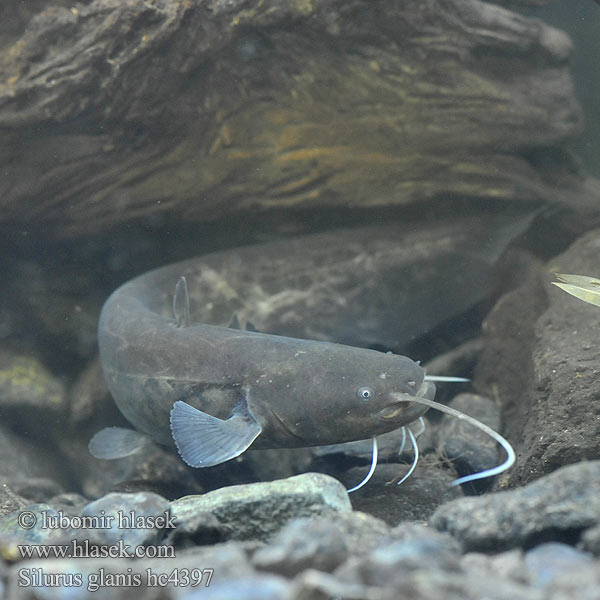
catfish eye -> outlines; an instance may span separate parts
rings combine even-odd
[[[369,400],[373,398],[374,394],[374,390],[368,386],[364,386],[364,387],[359,388],[357,392],[358,397],[362,400]]]

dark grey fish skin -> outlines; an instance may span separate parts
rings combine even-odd
[[[240,405],[245,405],[260,427],[260,433],[252,445],[257,448],[297,447],[331,444],[367,438],[398,428],[417,419],[426,411],[425,407],[393,399],[390,395],[399,393],[407,397],[419,395],[433,398],[436,389],[432,383],[424,381],[425,372],[419,365],[406,357],[338,344],[244,331],[193,322],[193,301],[189,326],[181,326],[181,320],[164,314],[174,304],[170,298],[180,277],[185,276],[189,282],[190,295],[194,293],[194,274],[202,263],[202,258],[160,268],[130,281],[115,291],[104,305],[99,322],[100,355],[106,380],[120,410],[135,428],[162,444],[172,445],[169,416],[175,402],[182,401],[217,419],[228,420]],[[187,305],[176,299],[175,306]]]

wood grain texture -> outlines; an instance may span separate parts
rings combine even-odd
[[[57,237],[82,235],[162,213],[182,222],[202,223],[273,209],[336,209],[419,205],[458,197],[531,203],[573,201],[581,192],[567,147],[582,125],[567,66],[571,45],[567,36],[543,23],[476,0],[377,1],[343,0],[98,0],[70,7],[50,7],[33,17],[18,40],[0,46],[0,158],[4,167],[0,185],[0,223],[43,223],[46,232]]]

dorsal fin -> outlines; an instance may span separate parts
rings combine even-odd
[[[237,313],[234,312],[227,326],[228,328],[232,329],[241,330],[241,327],[239,319]]]
[[[173,301],[173,312],[177,327],[187,327],[189,324],[189,299],[186,280],[184,276],[181,276],[176,285]]]
[[[258,332],[258,331],[254,324],[250,321],[246,321],[245,328],[246,331],[253,332]]]

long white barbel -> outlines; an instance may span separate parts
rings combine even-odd
[[[422,397],[415,397],[407,398],[402,394],[390,394],[396,399],[401,401],[418,403],[451,415],[461,420],[463,420],[480,429],[486,433],[501,445],[507,453],[507,459],[501,465],[473,474],[458,478],[451,483],[452,487],[471,481],[496,475],[505,471],[513,465],[516,459],[515,453],[509,442],[493,429],[470,416],[445,405],[439,403]]]
[[[347,490],[347,493],[351,493],[359,489],[365,485],[369,481],[373,474],[375,470],[377,463],[378,453],[378,449],[376,437],[372,437],[372,460],[371,467],[368,473],[364,479],[357,485]]]

